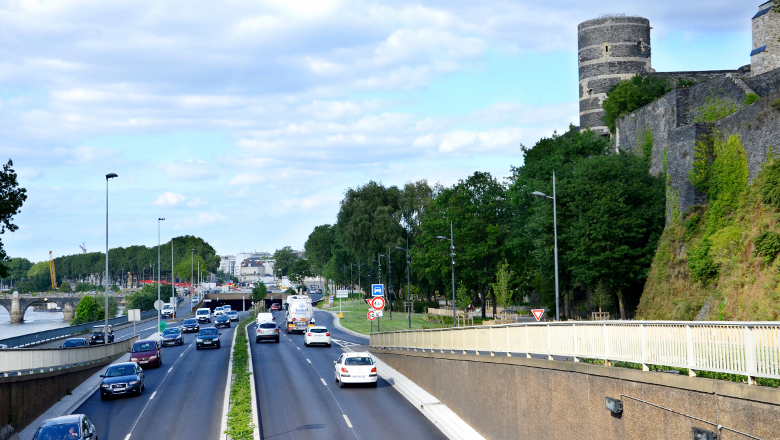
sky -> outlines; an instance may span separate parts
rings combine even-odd
[[[159,231],[162,243],[181,235],[201,236],[223,256],[246,251],[272,251],[288,245],[301,250],[314,226],[334,223],[345,190],[374,180],[388,186],[423,179],[448,186],[480,170],[502,179],[522,163],[521,145],[532,146],[541,138],[578,124],[577,24],[608,12],[647,17],[651,22],[652,66],[659,71],[735,69],[748,63],[751,46],[750,20],[760,3],[731,0],[579,1],[443,1],[263,0],[251,1],[69,0],[0,2],[0,161],[11,159],[29,198],[13,221],[20,229],[0,236],[8,255],[38,261],[59,255],[106,249],[106,173],[119,174],[108,183],[109,246],[156,245]]]

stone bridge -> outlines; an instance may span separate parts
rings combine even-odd
[[[40,305],[48,303],[55,303],[63,310],[63,320],[69,322],[74,318],[76,306],[85,295],[69,294],[48,294],[26,295],[15,292],[9,296],[0,297],[0,305],[9,311],[11,323],[22,323],[24,320],[24,315],[29,306]],[[116,299],[121,300],[120,295]]]

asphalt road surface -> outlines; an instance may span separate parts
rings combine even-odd
[[[255,324],[249,326],[251,348],[260,417],[260,438],[269,440],[328,439],[364,439],[368,440],[391,439],[446,439],[439,430],[389,384],[380,378],[377,389],[357,384],[339,388],[334,377],[334,362],[343,351],[342,346],[358,346],[367,344],[367,340],[344,333],[334,328],[331,315],[317,310],[315,316],[316,324],[329,327],[333,341],[332,347],[304,347],[302,334],[287,334],[284,330],[284,312],[274,312],[275,320],[281,327],[279,344],[264,341],[258,344],[254,342]]]
[[[83,413],[96,425],[98,437],[102,440],[157,439],[219,439],[230,350],[236,323],[229,329],[221,328],[221,349],[195,350],[196,333],[184,334],[184,345],[164,347],[162,351],[163,366],[159,368],[144,368],[146,388],[141,396],[125,396],[102,401],[97,391],[84,402],[74,413]],[[146,323],[140,334],[142,338],[150,336],[154,331],[156,321]],[[118,340],[132,334],[133,327],[115,332]],[[213,324],[202,324],[200,328],[213,326]]]

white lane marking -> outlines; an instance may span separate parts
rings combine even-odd
[[[154,391],[152,395],[151,395],[149,400],[152,400],[155,396],[157,391]]]
[[[172,366],[169,370],[169,373],[172,371],[173,367]]]
[[[131,436],[131,434],[128,434],[125,439],[125,440],[129,440]]]
[[[323,384],[323,385],[327,386],[327,384],[323,378],[320,378]]]
[[[306,359],[307,362],[311,364],[312,362],[308,359]]]
[[[348,418],[346,414],[343,414],[343,416],[349,428],[353,428],[353,426]]]
[[[331,342],[343,348],[344,347],[349,347],[361,345],[356,343],[355,343],[338,339],[334,338],[332,338]]]

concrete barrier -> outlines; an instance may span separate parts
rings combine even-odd
[[[82,382],[103,368],[119,355],[85,365],[42,373],[9,377],[0,377],[0,424],[10,423],[19,432],[72,390],[79,386]]]
[[[0,373],[6,376],[10,373],[23,373],[27,372],[40,373],[57,368],[67,367],[92,363],[123,354],[129,350],[134,342],[138,340],[138,336],[110,344],[61,349],[57,348],[42,349],[28,348],[0,349]]]
[[[553,439],[558,440],[624,438],[649,439],[677,439],[692,438],[692,428],[696,427],[719,433],[718,440],[754,438],[775,439],[780,437],[780,393],[777,389],[702,378],[581,363],[519,357],[493,356],[372,348],[371,353],[400,372],[441,401],[487,439]],[[621,398],[624,412],[614,416],[605,406],[605,397]]]

